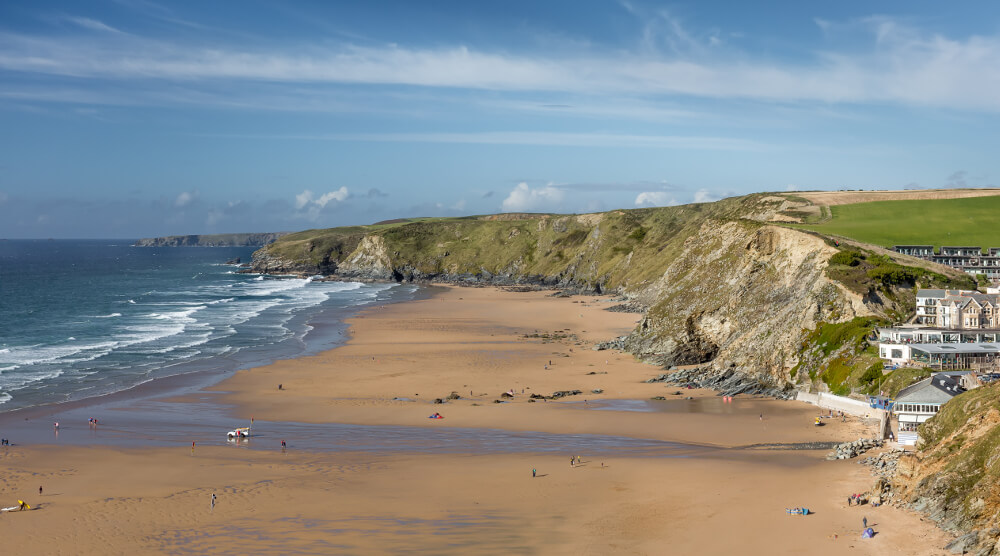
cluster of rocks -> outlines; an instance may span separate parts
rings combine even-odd
[[[577,389],[573,390],[568,390],[552,392],[554,393],[550,396],[546,396],[538,394],[531,394],[529,399],[558,399],[569,396],[578,395],[584,393],[580,390]]]
[[[607,308],[606,310],[610,312],[631,313],[640,314],[645,313],[645,309],[640,305],[634,302],[617,304]]]
[[[905,451],[901,448],[897,448],[893,450],[884,452],[877,455],[867,457],[859,461],[859,464],[870,466],[873,475],[889,478],[895,476],[900,457]]]
[[[453,391],[449,395],[444,398],[438,398],[434,399],[433,404],[441,404],[445,403],[450,400],[458,400],[462,398],[457,392]]]
[[[826,457],[827,460],[836,460],[851,459],[872,449],[883,445],[882,439],[859,439],[855,441],[838,444]]]
[[[660,382],[716,390],[718,395],[733,396],[740,394],[771,397],[778,399],[790,399],[795,391],[790,386],[786,388],[779,388],[767,376],[755,376],[744,370],[734,366],[730,366],[722,371],[718,370],[713,367],[698,367],[690,369],[676,370],[670,373],[663,373],[644,382],[651,383]]]
[[[625,342],[628,336],[622,336],[614,339],[596,344],[592,349],[595,351],[609,350],[608,349],[623,351],[625,350]]]

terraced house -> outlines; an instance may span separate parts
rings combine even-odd
[[[955,268],[972,275],[985,275],[988,279],[996,281],[1000,279],[1000,248],[994,247],[988,248],[985,254],[979,246],[942,246],[938,253],[934,253],[934,245],[894,245],[893,250],[899,253],[916,257]]]
[[[924,325],[955,330],[979,330],[1000,328],[1000,295],[961,290],[922,289],[916,295],[916,312],[915,323]]]

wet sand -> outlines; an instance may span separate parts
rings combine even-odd
[[[16,445],[0,450],[0,505],[24,498],[38,510],[0,514],[0,539],[44,553],[128,553],[507,554],[845,554],[939,554],[948,537],[912,513],[892,508],[845,507],[847,494],[867,490],[873,481],[865,468],[848,461],[826,462],[822,450],[748,450],[752,444],[853,440],[868,433],[858,421],[813,427],[817,409],[801,403],[738,398],[729,405],[710,392],[642,382],[661,371],[618,352],[591,350],[593,344],[628,332],[639,316],[604,311],[612,303],[592,297],[553,298],[544,293],[445,288],[430,299],[370,309],[351,320],[351,340],[333,351],[241,372],[211,388],[160,399],[138,399],[114,405],[52,410],[23,423],[4,423]],[[257,435],[248,442],[229,446],[220,436],[232,426],[247,424],[253,415]],[[586,393],[557,401],[529,401],[528,395],[576,389]],[[874,540],[859,539],[863,515],[879,533]],[[816,515],[789,516],[785,507],[808,506]],[[86,414],[100,412],[98,431],[87,426]],[[63,419],[58,439],[48,418]],[[461,399],[432,404],[454,391]],[[572,454],[580,454],[583,464],[570,466]],[[509,389],[515,398],[495,403]],[[426,419],[438,411],[445,419]]]

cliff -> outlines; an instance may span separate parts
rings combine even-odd
[[[243,246],[258,247],[271,244],[288,232],[277,232],[275,233],[245,233],[223,234],[191,235],[170,236],[153,238],[144,238],[135,242],[132,246],[141,247],[186,247],[190,246],[207,247],[238,247]]]
[[[642,322],[624,342],[624,347],[638,356],[664,364],[702,364],[706,373],[738,372],[778,391],[790,386],[804,335],[824,323],[844,323],[860,316],[883,317],[890,309],[883,297],[860,295],[827,276],[828,261],[838,250],[833,243],[813,234],[775,225],[771,220],[794,203],[779,195],[758,194],[711,203],[580,215],[525,214],[393,222],[379,225],[307,231],[288,235],[254,254],[253,272],[321,274],[347,279],[442,282],[505,285],[537,285],[579,292],[615,293],[646,312]]]
[[[938,413],[920,428],[921,442],[916,453],[904,455],[898,462],[897,473],[893,480],[897,498],[901,498],[916,510],[923,512],[945,529],[963,535],[951,546],[953,553],[970,553],[984,556],[1000,554],[1000,434],[1000,383],[994,383],[959,395],[944,405]]]

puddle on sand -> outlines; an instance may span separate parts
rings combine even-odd
[[[252,438],[237,442],[227,442],[225,434],[236,427],[250,425],[230,418],[223,408],[209,404],[142,400],[124,407],[103,408],[91,407],[70,410],[51,415],[51,420],[61,422],[58,434],[54,432],[52,422],[39,420],[6,422],[2,433],[16,443],[79,445],[150,446],[186,446],[195,441],[197,446],[228,445],[250,449],[276,450],[284,439],[288,448],[308,451],[489,454],[500,453],[565,453],[610,454],[658,457],[691,457],[715,452],[715,448],[652,440],[593,434],[562,434],[451,427],[413,427],[254,421]],[[87,424],[90,415],[97,415],[100,423],[96,428]]]

